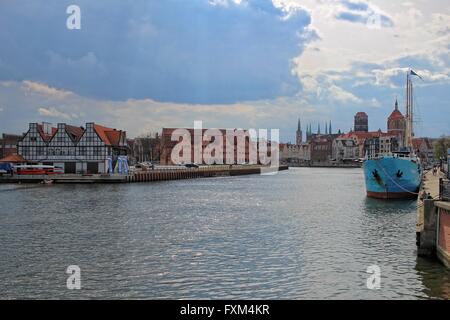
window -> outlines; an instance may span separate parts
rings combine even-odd
[[[94,147],[93,150],[93,155],[96,156],[101,156],[102,154],[102,147]]]
[[[86,147],[79,147],[79,155],[84,156],[86,156],[87,151]]]

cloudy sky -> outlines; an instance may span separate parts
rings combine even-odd
[[[386,118],[392,110],[396,97],[403,111],[406,70],[413,68],[424,80],[415,79],[416,135],[436,137],[450,132],[450,7],[447,0],[372,0],[96,0],[1,0],[0,8],[0,132],[24,132],[31,121],[64,122],[79,125],[92,121],[127,130],[129,137],[166,127],[193,127],[193,120],[203,120],[205,127],[280,128],[283,141],[294,141],[294,132],[299,116],[304,127],[311,122],[314,128],[331,120],[334,130],[348,131],[352,127],[353,115],[358,111],[365,111],[369,116],[369,130],[386,129]],[[67,7],[74,4],[81,8],[81,30],[70,30],[66,27]]]

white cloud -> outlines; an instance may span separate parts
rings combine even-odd
[[[388,86],[392,88],[397,88],[393,83],[393,78],[402,75],[406,74],[409,68],[401,67],[393,67],[395,68],[376,69],[372,70],[375,76],[376,82],[375,80],[375,85]],[[414,71],[422,78],[425,84],[429,84],[432,82],[445,82],[450,80],[450,78],[448,74],[433,72],[429,70],[425,69],[415,69]]]
[[[353,23],[335,18],[337,13],[349,9],[343,6],[342,1],[328,0],[319,1],[309,0],[273,0],[288,9],[298,6],[305,7],[311,14],[311,28],[315,30],[320,38],[307,44],[305,51],[293,60],[293,72],[307,91],[317,91],[318,85],[327,80],[327,86],[336,82],[328,75],[332,73],[345,73],[355,75],[354,81],[360,84],[375,76],[377,85],[391,86],[390,76],[406,70],[406,66],[400,62],[410,58],[420,59],[427,62],[440,69],[438,73],[423,69],[424,79],[431,81],[448,81],[450,73],[448,65],[450,53],[450,8],[445,0],[409,2],[399,2],[387,0],[365,1],[357,1],[361,5],[366,4],[371,10],[389,17],[394,22],[391,27],[372,29],[361,23]],[[386,66],[386,70],[374,70],[372,75],[355,74],[361,70],[354,66],[363,63],[367,65],[372,64]]]
[[[192,127],[195,120],[202,120],[205,127],[216,128],[280,128],[282,139],[296,131],[287,130],[286,126],[295,126],[297,122],[292,120],[301,116],[303,121],[315,122],[321,118],[324,111],[312,106],[300,96],[267,100],[251,101],[228,104],[196,104],[161,102],[150,99],[130,99],[122,101],[105,100],[90,98],[73,93],[61,99],[56,95],[35,95],[31,97],[24,91],[22,82],[10,82],[8,87],[4,87],[0,80],[0,102],[2,97],[8,97],[9,104],[16,105],[15,113],[7,119],[0,117],[0,126],[9,130],[20,132],[31,122],[39,121],[64,122],[74,125],[84,126],[86,122],[93,121],[106,126],[126,130],[129,137],[134,137],[145,133],[158,131],[163,127]],[[45,88],[45,84],[40,84]]]
[[[43,96],[51,97],[59,99],[63,99],[67,97],[72,94],[72,92],[64,90],[53,88],[45,84],[26,80],[22,82],[22,89],[26,94],[28,93],[32,93],[37,94]]]
[[[342,88],[335,85],[331,85],[328,90],[330,95],[331,100],[336,100],[342,102],[362,103],[362,100],[350,92],[347,91]]]
[[[62,112],[53,107],[48,108],[44,107],[40,107],[39,109],[38,107],[38,113],[42,116],[46,117],[62,119],[67,120],[72,120],[72,119],[77,116],[74,114],[70,114]]]
[[[209,0],[208,2],[212,5],[218,5],[227,7],[228,6],[231,4],[236,4],[238,5],[242,3],[242,0]]]

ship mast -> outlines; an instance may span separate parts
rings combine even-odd
[[[413,87],[411,79],[411,72],[409,69],[407,74],[406,97],[406,118],[405,143],[405,147],[410,148],[412,148],[412,138],[414,134],[413,131]]]

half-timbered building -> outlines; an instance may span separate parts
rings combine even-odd
[[[27,162],[46,165],[52,165],[64,169],[64,173],[81,173],[86,174],[107,173],[109,168],[108,163],[110,158],[114,164],[119,156],[127,154],[126,132],[124,131],[105,127],[94,123],[87,123],[86,128],[73,126],[62,123],[58,124],[56,128],[51,127],[48,123],[39,124],[35,123],[30,123],[28,132],[24,136],[18,144],[18,152]]]

